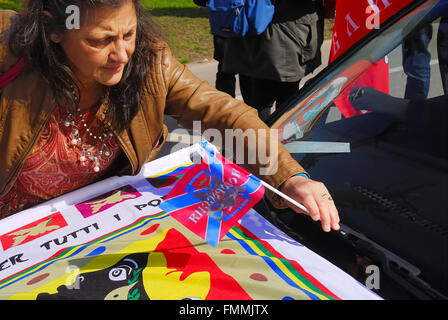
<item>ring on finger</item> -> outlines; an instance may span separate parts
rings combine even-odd
[[[330,201],[333,201],[332,197],[330,196],[326,193],[322,194],[321,196],[324,198],[328,196],[328,198],[326,198]]]

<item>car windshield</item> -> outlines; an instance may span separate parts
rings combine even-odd
[[[425,27],[419,27],[425,24],[432,24],[436,29],[429,45],[436,45],[439,21],[447,5],[446,1],[438,1],[434,0],[425,2],[422,6],[416,9],[363,46],[355,53],[347,58],[323,78],[308,89],[306,95],[301,94],[298,99],[287,108],[280,111],[281,115],[274,114],[274,118],[278,117],[271,127],[278,130],[281,141],[285,144],[292,141],[303,140],[316,122],[323,114],[328,109],[343,98],[347,99],[351,90],[357,85],[357,80],[361,79],[370,71],[384,61],[389,67],[389,77],[388,81],[391,85],[390,94],[397,97],[404,97],[403,85],[406,81],[406,71],[404,71],[402,58],[403,42],[410,42],[412,37],[418,32],[425,33]],[[438,68],[437,53],[437,47],[431,51],[431,67],[434,69]],[[332,111],[329,120],[333,120],[337,115]],[[437,94],[437,87],[431,90],[431,95]],[[350,111],[342,110],[346,112],[345,116],[351,116]],[[345,109],[339,105],[338,109]]]
[[[448,105],[447,94],[448,56],[448,1],[428,0],[408,7],[393,19],[358,44],[358,46],[339,58],[312,81],[287,108],[273,115],[272,128],[277,129],[281,141],[292,155],[310,174],[313,179],[325,182],[332,194],[344,225],[371,239],[377,244],[403,259],[397,266],[398,271],[428,283],[431,288],[448,297],[448,212],[446,202],[448,187]]]

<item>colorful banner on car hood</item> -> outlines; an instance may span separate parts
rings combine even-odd
[[[192,299],[234,300],[239,299],[273,300],[290,299],[380,299],[377,295],[335,266],[288,236],[273,226],[253,210],[248,211],[225,235],[216,247],[212,246],[160,208],[161,203],[179,179],[184,176],[192,165],[185,150],[147,164],[139,175],[134,177],[115,177],[87,187],[0,221],[0,299],[89,299],[93,300]]]

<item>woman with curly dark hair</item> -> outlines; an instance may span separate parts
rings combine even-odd
[[[71,55],[84,54],[76,49],[59,45],[59,38],[66,33],[68,15],[66,11],[68,6],[75,6],[80,9],[80,18],[85,17],[84,24],[89,22],[88,10],[97,7],[101,7],[104,14],[109,6],[111,11],[127,2],[122,0],[109,0],[91,1],[79,0],[77,1],[30,1],[25,15],[14,24],[10,30],[9,45],[13,53],[17,56],[25,57],[33,69],[41,73],[56,94],[56,99],[60,105],[68,107],[73,111],[78,107],[76,98],[82,93],[94,92],[104,94],[102,90],[106,90],[109,95],[111,112],[115,125],[125,128],[140,106],[140,94],[149,70],[149,56],[155,52],[156,38],[156,27],[148,17],[138,1],[133,1],[135,8],[129,7],[131,12],[135,10],[136,19],[129,18],[131,25],[125,36],[129,43],[135,41],[135,47],[129,49],[129,57],[123,57],[122,68],[119,72],[115,73],[115,78],[121,80],[117,82],[101,83],[105,86],[97,86],[89,88],[80,88],[85,84],[81,83],[72,69],[77,66],[67,64],[66,56],[72,62]],[[96,38],[89,39],[84,40],[94,48],[104,47],[106,43],[100,44]],[[81,36],[82,29],[77,32],[70,32],[66,35]],[[72,38],[65,43],[76,45]],[[73,84],[76,88],[76,96],[73,95]],[[107,69],[102,75],[109,76]],[[79,61],[80,65],[87,61]],[[84,70],[77,70],[83,72],[92,72]],[[90,79],[91,74],[85,76]],[[90,100],[86,96],[84,101]]]
[[[0,74],[1,93],[0,102],[0,216],[2,218],[68,192],[113,175],[136,175],[145,163],[154,159],[167,137],[167,128],[163,122],[165,114],[172,116],[185,128],[192,128],[194,120],[201,121],[201,129],[215,128],[224,133],[225,129],[270,130],[258,117],[254,109],[201,81],[173,57],[167,45],[159,39],[157,30],[137,0],[31,0],[21,14],[11,11],[0,11]],[[308,178],[302,167],[293,159],[282,145],[271,151],[270,134],[257,135],[258,142],[254,145],[245,140],[246,154],[267,155],[270,161],[240,164],[256,175],[263,168],[277,168],[261,178],[303,204],[315,220],[321,220],[323,230],[338,229],[339,217],[335,206],[325,186]],[[79,10],[79,28],[69,28],[67,23],[71,16],[70,7]],[[274,206],[286,206],[281,199],[269,193]],[[301,210],[291,205],[296,212]]]

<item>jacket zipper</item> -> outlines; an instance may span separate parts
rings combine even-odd
[[[129,163],[131,166],[131,172],[134,173],[135,171],[135,167],[131,159],[129,151],[125,148],[125,144],[121,139],[119,135],[113,130],[113,128],[110,123],[105,116],[107,112],[105,111],[104,110],[100,116],[97,115],[97,119],[108,127],[111,133],[113,134],[116,141],[127,158]]]
[[[119,145],[121,149],[125,154],[131,166],[131,170],[132,174],[136,174],[135,169],[135,167],[131,159],[129,152],[124,146],[125,145],[121,139],[119,135],[117,135],[112,129],[111,131],[114,135],[115,138]]]
[[[161,143],[159,143],[160,140],[163,135],[164,130],[163,127],[162,128],[155,141],[155,142],[152,147],[151,152],[152,153],[155,149],[159,147]]]
[[[132,161],[129,155],[129,153],[125,147],[123,142],[117,134],[111,130],[111,131],[114,135],[118,143],[125,154],[128,160],[131,165],[131,169],[133,174],[137,174],[139,172],[134,172],[136,171]],[[163,135],[164,130],[162,128],[156,139],[154,144],[153,145],[149,154],[149,156],[151,156],[153,151],[161,144],[159,143],[158,143],[160,139]]]

